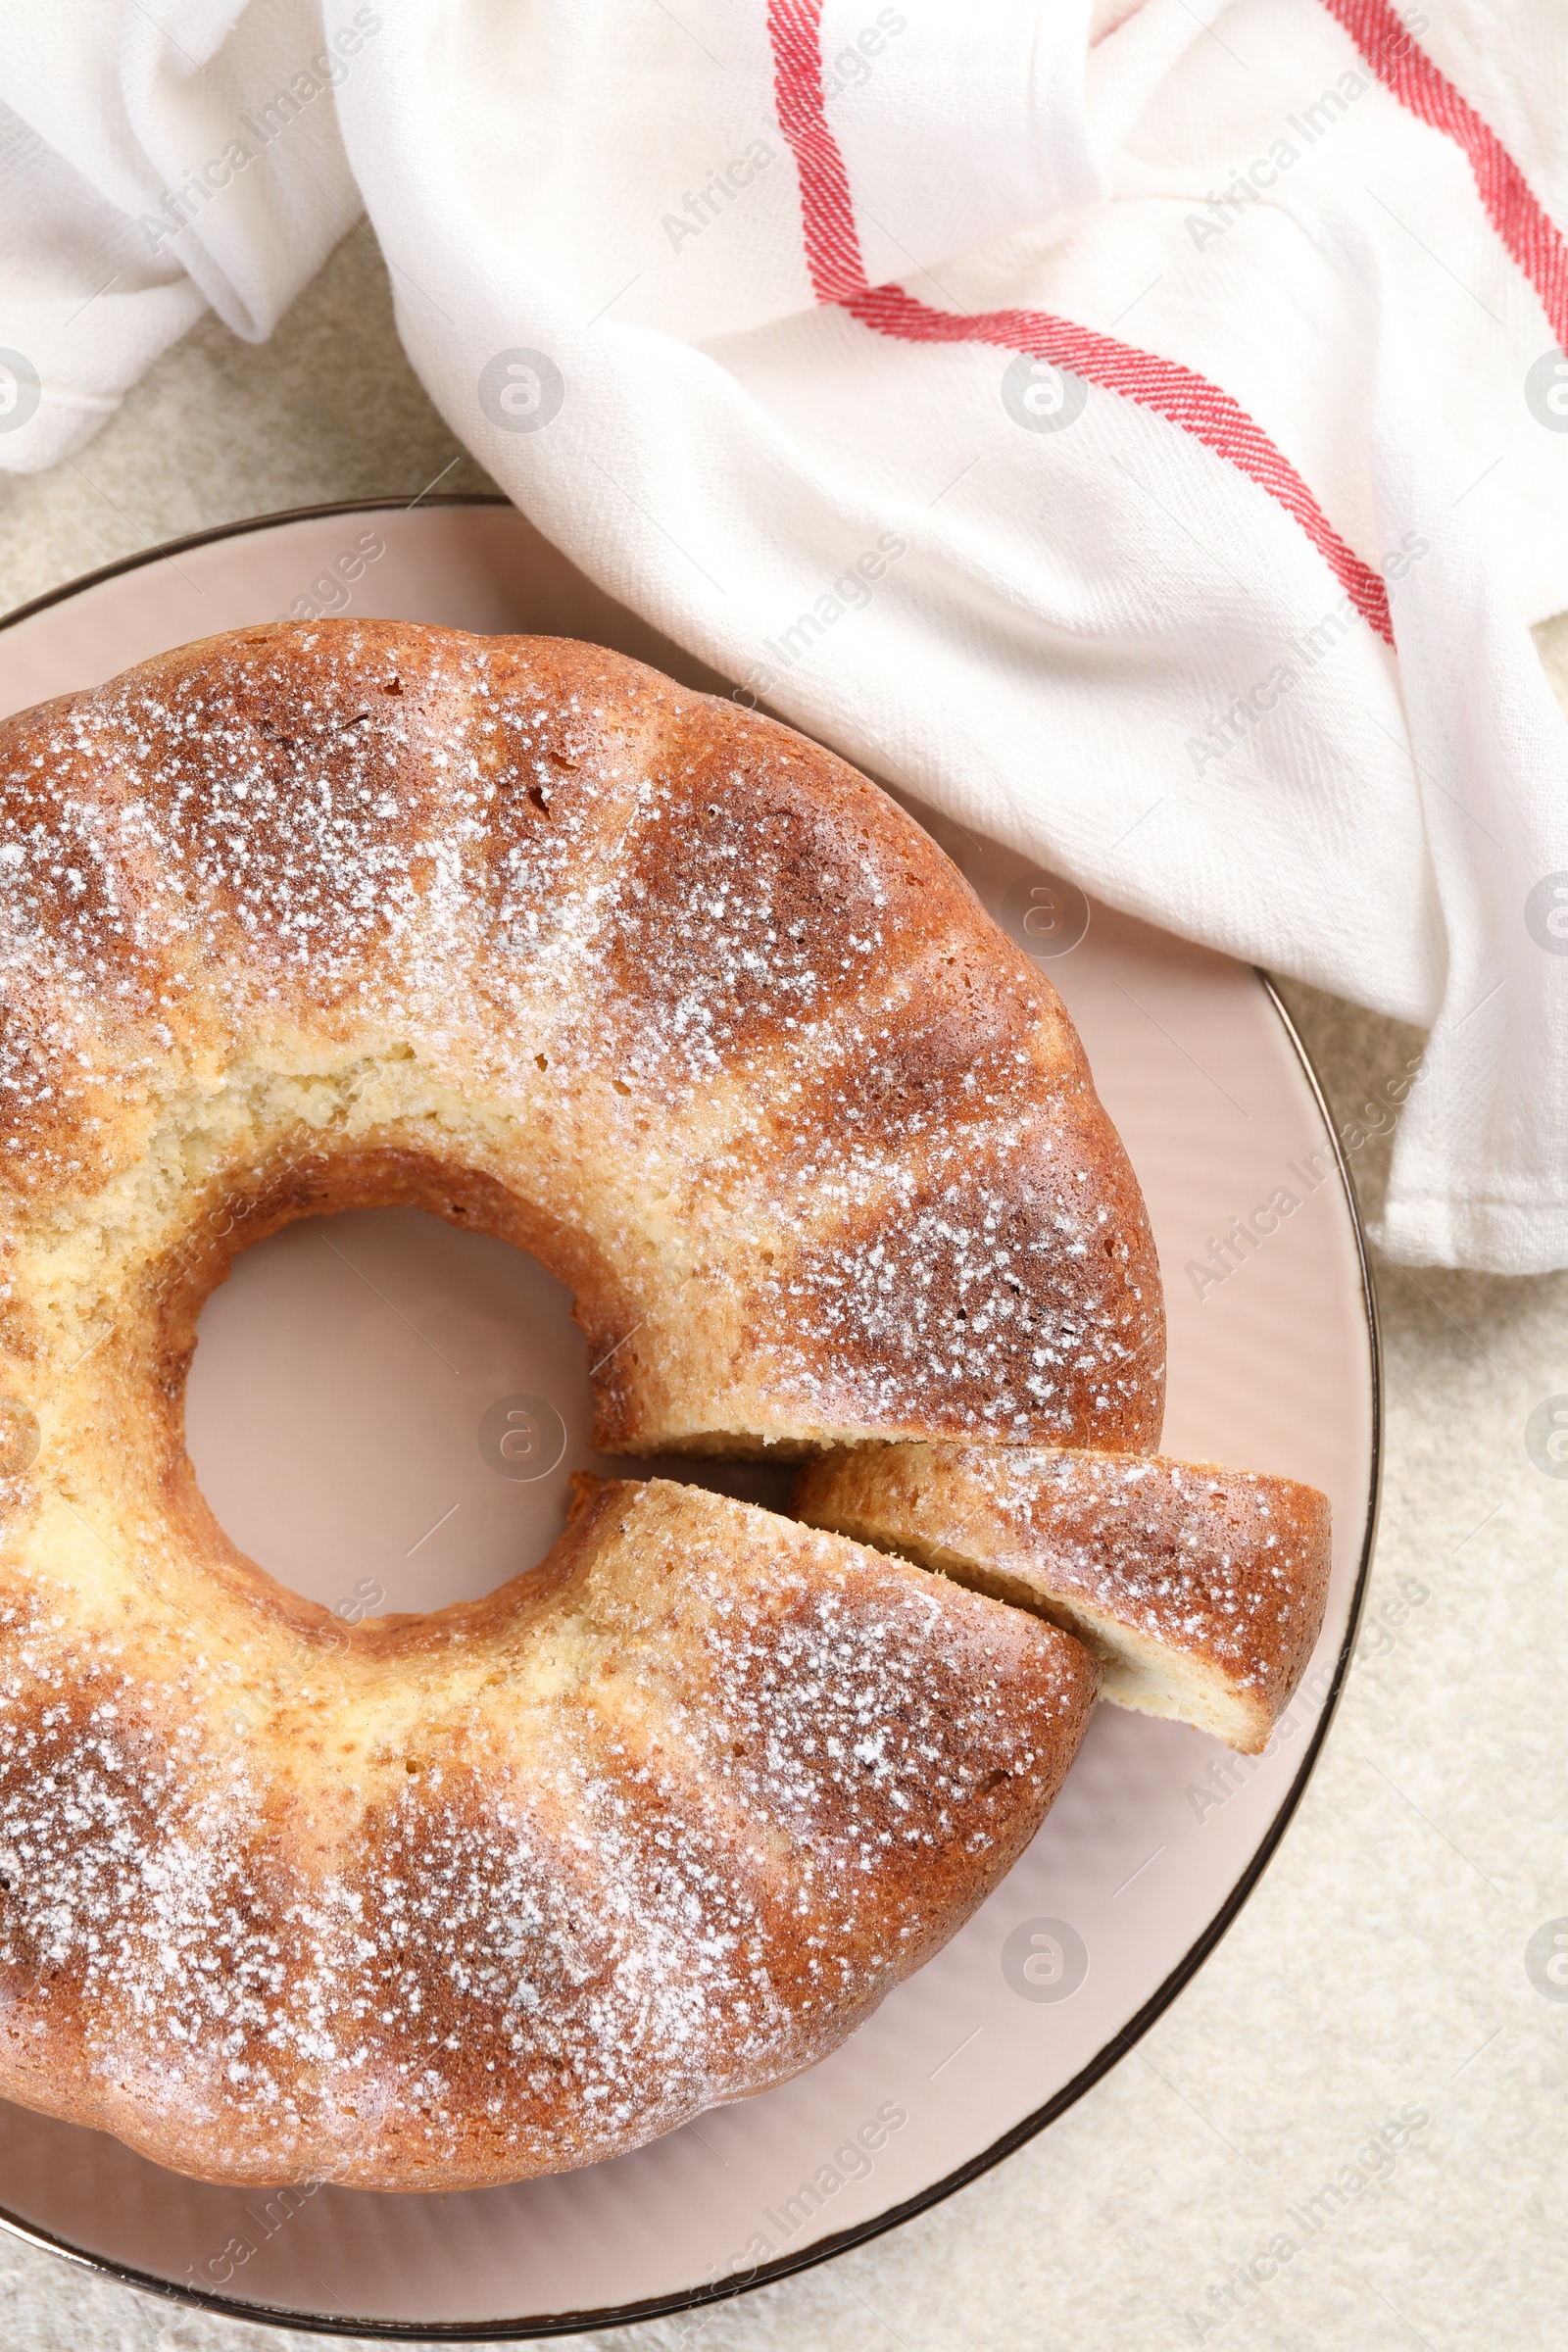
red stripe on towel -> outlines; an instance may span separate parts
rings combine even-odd
[[[1481,116],[1416,43],[1387,0],[1323,0],[1323,4],[1352,40],[1366,65],[1409,112],[1455,142],[1467,157],[1483,205],[1503,244],[1539,295],[1560,347],[1568,344],[1568,244],[1532,190],[1522,171]]]
[[[1385,582],[1343,540],[1297,470],[1234,397],[1196,371],[1088,328],[1043,313],[1009,310],[970,316],[933,310],[896,285],[867,285],[846,166],[826,118],[821,73],[820,23],[822,0],[768,0],[767,23],[773,51],[779,124],[798,166],[807,263],[818,302],[841,307],[875,333],[909,343],[984,343],[1037,357],[1156,413],[1232,465],[1284,508],[1322,555],[1354,606],[1387,643],[1393,638]]]

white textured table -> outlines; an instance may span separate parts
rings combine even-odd
[[[1568,1481],[1538,1471],[1525,1449],[1525,1423],[1539,1400],[1568,1391],[1568,1275],[1516,1283],[1379,1266],[1388,1406],[1385,1498],[1365,1635],[1321,1764],[1277,1856],[1221,1947],[1137,2049],[1044,2136],[927,2216],[823,2268],[730,2306],[594,2341],[719,2352],[947,2352],[998,2343],[1150,2352],[1222,2340],[1242,2352],[1365,2352],[1368,2346],[1559,2348],[1568,2340],[1568,2242],[1559,2212],[1568,2137],[1568,1992],[1526,1965],[1531,1936],[1568,1910]],[[9,608],[106,562],[192,529],[320,500],[491,487],[437,417],[401,358],[377,255],[365,232],[351,234],[269,346],[248,348],[207,322],[162,364],[78,463],[0,488],[0,601]],[[0,2238],[0,2341],[12,2352],[282,2347],[300,2338],[181,2311]],[[1420,1046],[1415,1034],[1289,984],[1285,993],[1350,1137],[1390,1122],[1379,1093]],[[1387,1161],[1387,1133],[1352,1151],[1363,1202],[1375,1209]],[[1555,673],[1560,640],[1554,626],[1542,648]]]

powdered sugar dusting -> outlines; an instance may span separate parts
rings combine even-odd
[[[84,2082],[116,2130],[235,2178],[330,2177],[415,2185],[557,2169],[638,2143],[718,2100],[745,2094],[830,2047],[978,1901],[1037,1822],[1075,1745],[1094,1688],[1086,1658],[1050,1630],[910,1570],[695,1489],[609,1489],[579,1571],[540,1604],[517,1588],[469,1672],[421,1660],[409,1754],[327,1755],[303,1781],[288,1776],[281,1722],[231,1726],[231,1682],[193,1642],[158,1684],[123,1643],[41,1608],[11,1617],[0,1701],[0,1947],[9,2082],[26,2097],[38,2080]],[[572,1704],[532,1671],[571,1656]],[[373,1632],[350,1663],[344,1697],[374,1664]]]
[[[0,1169],[19,1194],[90,1202],[163,1124],[186,1133],[260,1062],[337,1085],[304,1111],[330,1146],[353,1054],[396,1056],[488,1116],[503,1177],[553,1214],[584,1172],[608,1193],[591,1239],[628,1299],[605,1345],[644,1318],[648,1361],[696,1300],[728,1323],[732,1394],[698,1402],[696,1427],[820,1440],[852,1430],[1152,1444],[1164,1376],[1160,1293],[1143,1208],[1056,1007],[914,826],[835,762],[777,728],[589,649],[348,622],[244,631],[0,730],[0,1102],[8,1113]],[[623,1442],[679,1443],[692,1428],[637,1426],[637,1349],[614,1367],[629,1399]]]
[[[1001,1448],[956,1452],[943,1472],[982,1495],[999,1514],[1001,1525],[1065,1602],[1076,1597],[1159,1643],[1200,1653],[1223,1667],[1233,1688],[1284,1697],[1303,1665],[1321,1622],[1328,1564],[1328,1514],[1322,1495],[1297,1483],[1260,1474],[1166,1459]]]

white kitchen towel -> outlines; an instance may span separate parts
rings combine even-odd
[[[531,516],[587,570],[761,700],[969,824],[1151,919],[1433,1029],[1398,1133],[1382,1241],[1398,1257],[1523,1272],[1568,1263],[1568,735],[1528,631],[1568,600],[1568,24],[1556,0],[1453,0],[1397,14],[1383,0],[78,0],[51,11],[0,0],[0,174],[9,223],[0,285],[0,465],[42,466],[70,454],[205,298],[240,334],[263,335],[363,203],[386,254],[407,349],[450,423]]]

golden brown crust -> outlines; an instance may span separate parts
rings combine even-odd
[[[902,1554],[1069,1626],[1103,1660],[1105,1696],[1125,1705],[1193,1722],[1247,1753],[1260,1750],[1304,1671],[1323,1622],[1330,1566],[1330,1506],[1318,1491],[1288,1479],[1156,1457],[1084,1452],[898,1445],[836,1453],[807,1466],[797,1480],[793,1507],[808,1522]]]
[[[277,1612],[218,1607],[200,1549],[162,1561],[166,1618],[123,1563],[68,1592],[12,1570],[0,1730],[0,2094],[119,2135],[151,2157],[206,2179],[265,2182],[313,2178],[382,2189],[464,2188],[592,2163],[792,2075],[832,2048],[959,1927],[1032,1837],[1070,1763],[1096,1693],[1096,1666],[1071,1636],[911,1567],[705,1491],[657,1482],[592,1491],[545,1564],[485,1599],[434,1615],[335,1629],[335,1646]]]

